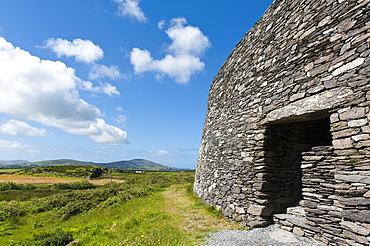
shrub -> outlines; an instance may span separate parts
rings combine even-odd
[[[62,220],[66,220],[72,216],[75,215],[85,212],[95,207],[96,205],[93,201],[89,201],[83,200],[84,201],[79,201],[71,202],[67,204],[58,210],[57,214],[59,215]]]
[[[64,246],[73,241],[74,239],[71,233],[69,232],[65,232],[62,230],[58,229],[58,230],[49,233],[45,232],[35,235],[31,238],[28,238],[15,243],[10,244],[13,246]]]
[[[26,213],[26,208],[25,204],[17,201],[10,201],[12,202],[0,203],[0,222],[3,221],[4,221],[9,218],[13,218],[25,215]]]
[[[31,184],[17,184],[13,182],[3,182],[5,183],[0,183],[0,191],[15,190],[31,190],[36,189],[36,186],[35,186]]]
[[[65,183],[57,183],[52,186],[54,188],[52,189],[63,190],[83,190],[96,188],[97,186],[87,181],[79,181],[81,182]]]

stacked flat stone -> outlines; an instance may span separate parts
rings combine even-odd
[[[351,171],[342,172],[335,168],[341,168],[337,163],[342,163],[342,157],[333,153],[334,148],[329,146],[323,147],[313,147],[312,151],[303,153],[302,169],[303,171],[303,198],[299,203],[300,207],[288,208],[287,214],[278,214],[274,215],[274,220],[276,224],[282,228],[293,232],[299,236],[309,236],[326,245],[334,242],[340,245],[356,245],[369,244],[368,236],[370,235],[370,215],[369,211],[370,199],[365,194],[370,188],[366,183],[357,182],[362,178],[368,179],[369,175],[360,177]],[[352,163],[366,163],[363,159],[357,159],[354,158],[359,156],[354,156]],[[347,170],[352,169],[350,162],[343,165]],[[298,211],[302,213],[294,213],[291,211]]]
[[[208,105],[198,160],[194,191],[206,203],[221,209],[225,217],[251,227],[261,227],[275,222],[284,228],[315,239],[325,244],[336,245],[369,245],[370,215],[369,209],[370,189],[370,0],[275,0],[262,17],[237,45],[214,79],[210,89]]]

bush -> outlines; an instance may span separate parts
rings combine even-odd
[[[87,181],[79,181],[81,182],[65,183],[57,183],[52,186],[54,188],[52,189],[63,190],[83,190],[96,188],[97,186]]]
[[[13,218],[25,215],[26,213],[26,207],[25,203],[23,203],[16,201],[10,201],[12,202],[0,203],[0,222],[3,221],[4,221],[9,218]]]
[[[59,215],[62,220],[66,220],[70,218],[71,216],[79,214],[87,211],[95,207],[96,205],[93,201],[89,201],[83,200],[85,201],[77,201],[68,203],[67,205],[59,209],[57,213]]]
[[[31,184],[17,184],[13,182],[3,182],[5,183],[0,183],[0,191],[15,190],[31,190],[36,189],[36,186],[35,186]]]
[[[62,230],[58,229],[58,230],[49,233],[45,232],[35,235],[31,238],[28,238],[23,240],[16,243],[13,243],[10,245],[15,246],[64,246],[73,241],[74,239],[71,233],[69,232],[65,232]]]

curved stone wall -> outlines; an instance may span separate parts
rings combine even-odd
[[[262,17],[237,45],[214,79],[210,89],[208,107],[199,154],[194,188],[194,192],[206,203],[222,209],[224,216],[245,225],[255,227],[270,224],[273,220],[288,224],[285,220],[274,219],[274,214],[288,214],[292,207],[301,206],[305,212],[298,226],[281,225],[287,229],[328,242],[367,245],[370,240],[370,216],[360,221],[353,216],[345,216],[352,212],[368,211],[370,207],[370,128],[369,124],[370,98],[370,0],[275,0]],[[338,213],[315,222],[312,218],[317,217],[305,204],[330,207]],[[311,165],[328,169],[321,176],[312,178],[312,171],[306,168]],[[362,234],[354,229],[348,229],[348,223],[360,223],[361,228],[367,228]],[[355,197],[359,201],[344,205],[339,200]],[[330,150],[322,154],[318,145]],[[329,210],[319,210],[325,214]],[[315,195],[323,191],[327,193]]]

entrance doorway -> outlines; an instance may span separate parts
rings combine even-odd
[[[286,212],[287,207],[295,206],[302,198],[302,172],[301,168],[302,156],[302,152],[310,151],[312,147],[319,146],[332,146],[332,138],[330,130],[330,122],[329,113],[326,111],[308,115],[287,119],[283,121],[270,123],[266,127],[265,140],[264,144],[266,172],[264,176],[266,182],[260,191],[268,197],[269,202],[268,207],[272,210],[272,214],[282,213]]]

